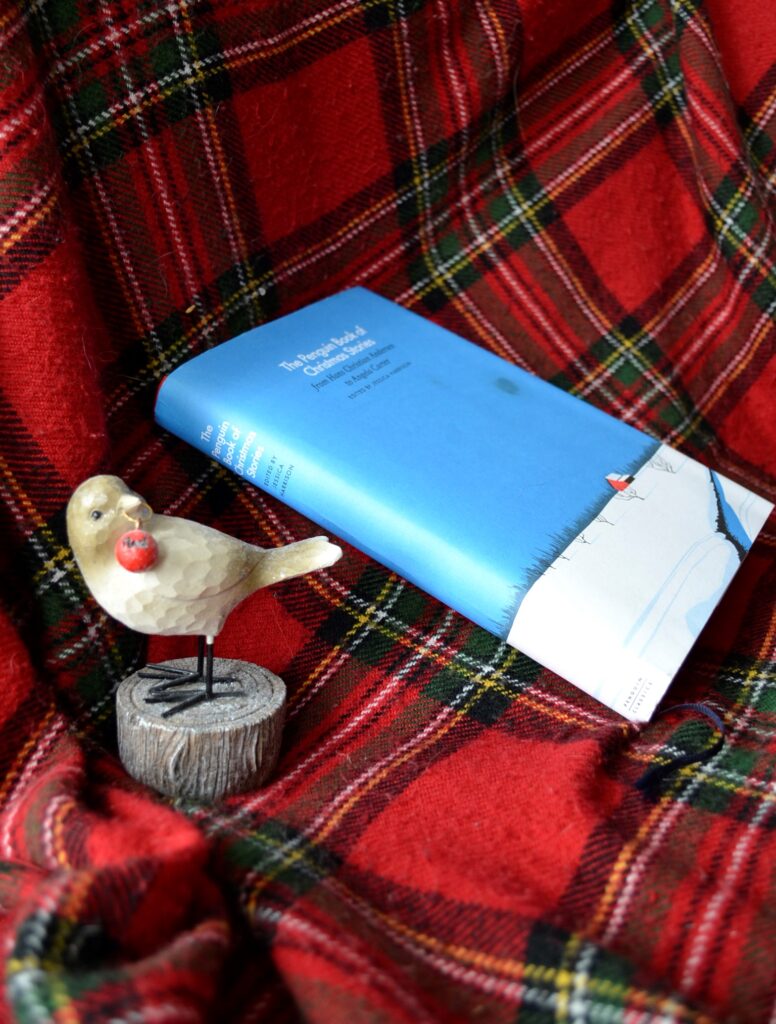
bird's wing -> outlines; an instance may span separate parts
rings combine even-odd
[[[204,525],[180,518],[156,515],[149,527],[159,547],[159,560],[154,569],[156,592],[160,597],[190,599],[213,597],[237,587],[249,576],[255,564],[257,551],[253,546]]]

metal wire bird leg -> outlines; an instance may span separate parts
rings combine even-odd
[[[159,684],[151,687],[145,699],[146,703],[169,703],[173,705],[162,713],[162,717],[169,717],[200,703],[226,697],[244,695],[243,690],[214,691],[214,684],[235,683],[235,679],[231,677],[215,677],[213,673],[213,644],[200,635],[198,639],[197,666],[196,672],[164,665],[149,665],[138,675],[144,679],[160,680]],[[196,681],[204,681],[204,690],[175,690],[179,686]]]

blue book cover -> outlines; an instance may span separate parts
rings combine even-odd
[[[556,672],[631,720],[647,721],[768,516],[772,505],[734,482],[424,318],[363,288],[352,288],[252,330],[191,359],[162,381],[155,412],[161,425]]]

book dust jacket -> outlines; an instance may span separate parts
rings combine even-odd
[[[362,288],[350,289],[250,331],[196,357],[172,372],[159,388],[157,422],[251,482],[274,495],[633,721],[648,720],[768,517],[772,505],[724,476],[414,313]]]

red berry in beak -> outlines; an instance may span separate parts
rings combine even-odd
[[[121,536],[115,544],[115,558],[121,566],[131,572],[140,572],[145,571],[155,565],[158,559],[158,547],[153,537],[146,531],[139,529],[129,531]]]

